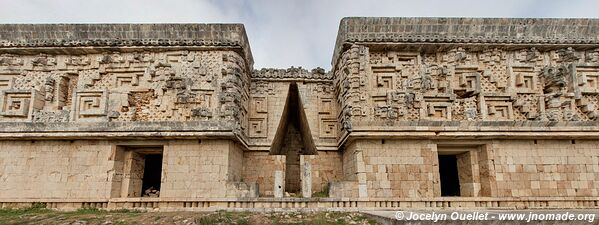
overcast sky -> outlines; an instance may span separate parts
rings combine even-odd
[[[363,0],[289,0],[146,0],[0,0],[0,23],[241,23],[245,24],[255,62],[255,68],[301,66],[308,68],[319,67],[329,68],[339,22],[342,17],[355,16],[438,17],[599,17],[599,1],[595,0],[498,0],[494,1],[470,0]]]

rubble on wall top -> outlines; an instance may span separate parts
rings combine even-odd
[[[283,79],[287,78],[298,79],[303,79],[326,80],[332,80],[332,77],[330,73],[325,71],[323,68],[318,67],[311,70],[310,71],[301,67],[295,67],[291,67],[286,69],[267,68],[263,68],[259,70],[254,70],[252,74],[252,78],[273,79]]]

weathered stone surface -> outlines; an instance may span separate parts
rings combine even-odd
[[[274,171],[274,196],[275,198],[279,198],[286,197],[285,195],[284,197],[285,189],[285,176],[284,171],[278,170],[276,171]]]
[[[340,54],[347,43],[365,42],[374,43],[387,43],[391,42],[416,44],[421,43],[452,44],[508,45],[512,44],[535,45],[547,47],[552,44],[582,47],[590,47],[599,44],[599,38],[596,33],[599,28],[599,20],[593,19],[561,19],[539,18],[415,18],[393,17],[349,17],[341,19],[333,59],[333,63],[340,58]]]
[[[331,70],[295,68],[253,70],[253,61],[243,26],[234,24],[0,25],[0,181],[0,207],[18,206],[31,202],[48,202],[49,207],[156,208],[290,208],[323,207],[356,208],[497,207],[562,208],[597,208],[599,180],[599,23],[597,19],[477,19],[455,18],[346,18],[341,21]],[[446,198],[442,179],[454,175],[458,197]],[[454,155],[456,174],[448,174],[441,165],[443,155]],[[151,173],[147,155],[161,155],[161,173]],[[153,193],[144,196],[149,180],[158,180]]]
[[[98,51],[119,51],[120,47],[129,47],[133,46],[150,47],[184,46],[188,48],[197,46],[216,47],[237,47],[242,49],[245,58],[249,65],[253,65],[253,59],[244,26],[240,24],[2,24],[0,28],[0,50],[21,53],[33,53],[43,51],[43,49],[32,49],[28,50],[14,49],[21,47],[27,48],[42,47],[65,47],[62,51],[69,51],[69,48],[78,47],[110,47],[107,49]]]
[[[306,155],[302,155],[300,159],[300,165],[301,181],[301,185],[302,197],[306,198],[310,198],[312,195],[312,166],[310,162],[311,161],[305,160]]]

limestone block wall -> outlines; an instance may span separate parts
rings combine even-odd
[[[287,172],[286,155],[269,155],[269,153],[264,151],[246,151],[244,154],[244,163],[242,173],[243,177],[242,180],[247,183],[257,182],[259,187],[260,196],[273,196],[273,189],[275,181],[274,176],[274,171],[282,171]],[[336,151],[319,151],[317,155],[302,155],[303,161],[311,163],[312,183],[312,192],[320,192],[331,182],[336,182],[342,179],[342,166],[341,155]],[[296,177],[299,186],[301,184],[301,177]]]
[[[128,142],[116,141],[1,141],[0,146],[0,175],[3,185],[0,185],[0,198],[8,199],[12,198],[65,199],[101,199],[115,197],[140,196],[137,188],[141,188],[141,178],[136,171],[133,177],[123,177],[123,166],[128,164],[117,156],[119,147]],[[181,198],[238,196],[240,190],[228,184],[240,182],[243,168],[243,150],[231,140],[223,140],[183,141],[176,141],[164,142],[161,191],[160,198]],[[133,189],[122,189],[121,184],[126,179],[131,179]],[[134,191],[138,193],[134,194],[121,194],[121,191]]]
[[[344,177],[332,191],[332,196],[345,197],[363,197],[376,198],[387,197],[410,198],[441,197],[438,154],[456,154],[461,197],[586,197],[597,196],[599,189],[599,141],[593,140],[495,140],[473,145],[466,142],[453,142],[448,146],[425,140],[356,140],[343,153]],[[355,186],[366,185],[365,191],[345,193],[343,189],[346,185]]]
[[[358,166],[358,162],[360,162],[360,165],[361,171],[364,171],[363,166],[363,160],[358,160],[358,158],[362,159],[362,152],[358,149],[356,144],[352,144],[352,145],[347,146],[342,155],[343,168],[343,172],[344,180],[351,181],[357,181]]]
[[[164,147],[163,171],[161,195],[161,198],[198,198],[235,196],[236,190],[226,188],[227,182],[235,182],[240,181],[241,168],[241,149],[237,147],[230,140],[202,140],[200,144],[196,139],[192,141],[174,141]]]
[[[358,147],[362,152],[362,159],[364,163],[364,171],[367,187],[369,197],[406,197],[410,198],[429,197],[434,196],[433,189],[433,179],[435,172],[433,169],[433,155],[431,149],[427,147],[429,141],[368,140],[358,142]]]
[[[478,157],[478,151],[469,151],[457,155],[457,163],[459,180],[460,186],[460,190],[461,196],[475,197],[480,196],[481,188],[480,180],[481,180],[479,164]]]
[[[336,193],[332,193],[333,196],[382,198],[387,197],[417,198],[434,196],[434,180],[436,172],[434,170],[435,159],[434,148],[431,148],[430,141],[424,140],[378,140],[358,140],[351,143],[343,154],[343,167],[344,181],[351,181],[358,184],[358,192]],[[340,184],[341,188],[351,187],[353,185],[347,184]]]
[[[265,151],[247,151],[243,153],[243,159],[244,163],[242,173],[242,180],[247,183],[254,182],[258,183],[260,196],[273,196],[274,178],[275,171],[285,171],[285,155],[269,155],[269,152]]]
[[[303,160],[311,165],[311,173],[312,183],[311,181],[312,192],[319,192],[323,191],[326,186],[330,185],[331,182],[335,182],[341,180],[343,176],[341,154],[336,151],[319,151],[317,155],[303,155]]]
[[[493,142],[492,149],[497,187],[497,196],[501,197],[544,196],[566,196],[570,197],[579,196],[599,196],[599,141],[591,140],[506,140]]]
[[[341,153],[342,169],[342,179],[339,179],[339,181],[331,183],[329,194],[330,197],[336,197],[340,198],[345,197],[356,197],[360,196],[359,193],[362,193],[361,197],[367,197],[366,186],[366,181],[363,175],[359,175],[362,179],[358,183],[358,168],[360,168],[360,174],[364,174],[364,162],[362,159],[362,152],[358,148],[356,144],[352,144],[347,146],[345,150]]]
[[[95,199],[110,198],[111,182],[114,175],[113,169],[114,161],[112,161],[113,147],[108,141],[0,141],[0,199],[21,199],[30,198],[53,199]]]
[[[301,184],[300,183],[300,155],[304,154],[303,151],[305,151],[305,146],[299,131],[293,124],[289,124],[287,130],[287,134],[286,134],[279,154],[284,154],[286,159],[285,168],[285,174],[286,180],[285,185],[287,192],[293,193],[297,193],[300,189]]]
[[[243,149],[240,145],[233,142],[229,142],[228,164],[227,166],[228,170],[227,173],[227,177],[228,181],[234,182],[243,180],[242,179],[243,161]]]

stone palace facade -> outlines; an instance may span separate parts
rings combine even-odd
[[[330,72],[320,68],[254,69],[252,55],[243,24],[96,24],[0,25],[0,207],[23,207],[40,201],[50,208],[145,208],[203,210],[248,208],[334,208],[352,210],[371,208],[599,208],[599,19],[356,18],[344,18],[340,24]]]

